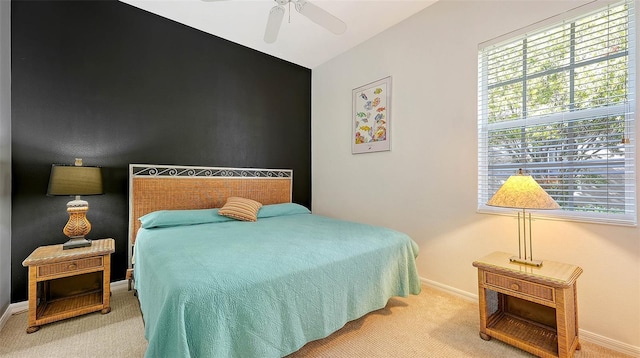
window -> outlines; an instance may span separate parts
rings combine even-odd
[[[626,1],[598,9],[587,14],[562,21],[557,19],[551,27],[522,30],[524,34],[480,45],[479,54],[478,122],[479,152],[478,208],[481,213],[502,210],[484,205],[507,178],[521,168],[530,175],[558,202],[562,210],[548,212],[549,216],[594,222],[603,222],[636,225],[635,154],[635,54],[634,1]]]

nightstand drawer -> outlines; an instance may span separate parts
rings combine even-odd
[[[554,302],[554,292],[552,287],[542,285],[504,276],[498,274],[494,274],[486,271],[484,275],[486,284],[502,288],[515,293],[518,293],[527,295],[552,302]]]
[[[39,266],[37,268],[37,276],[40,277],[56,275],[71,272],[93,268],[99,268],[103,267],[103,259],[102,255],[97,257],[94,257],[82,259],[66,261],[58,263],[51,264]]]

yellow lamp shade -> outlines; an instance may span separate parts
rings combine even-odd
[[[560,207],[554,199],[550,197],[538,183],[529,175],[517,174],[510,177],[499,189],[487,203],[487,205],[501,207],[524,209],[559,209]]]

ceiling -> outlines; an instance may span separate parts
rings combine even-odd
[[[277,40],[270,44],[264,42],[263,38],[270,9],[276,5],[275,0],[235,0],[223,1],[181,0],[120,0],[125,3],[242,45],[311,69],[344,52],[427,7],[437,0],[307,0],[337,17],[346,23],[348,29],[342,35],[336,35],[313,22],[295,10],[294,4],[284,6],[286,10]]]

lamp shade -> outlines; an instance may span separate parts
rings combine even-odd
[[[83,195],[96,195],[103,194],[102,178],[101,167],[61,165],[52,165],[52,166],[47,195],[55,196],[56,195],[74,196]]]
[[[510,176],[506,181],[487,203],[487,205],[499,207],[526,209],[559,209],[560,207],[554,199],[550,197],[538,183],[529,175],[520,174]]]

